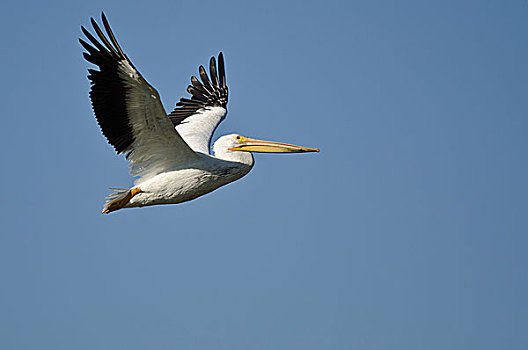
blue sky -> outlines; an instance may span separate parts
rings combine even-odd
[[[524,1],[269,1],[265,2],[155,1],[134,4],[123,1],[58,2],[4,1],[0,14],[2,147],[0,214],[0,348],[7,349],[526,349],[528,345],[527,211],[528,147],[528,3]],[[215,135],[230,133],[318,147],[322,153],[298,155],[256,155],[256,167],[247,177],[190,203],[122,211],[106,216],[99,214],[109,187],[126,187],[132,183],[125,160],[117,157],[98,130],[88,98],[87,63],[81,58],[80,27],[104,10],[124,50],[149,82],[157,88],[168,111],[183,96],[191,74],[212,55],[224,51],[230,95],[229,115]]]

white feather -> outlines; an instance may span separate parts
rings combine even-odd
[[[207,107],[199,110],[194,114],[184,119],[181,124],[176,126],[176,130],[190,147],[196,152],[200,152],[206,154],[210,154],[210,143],[215,130],[218,125],[225,117],[227,113],[226,109],[222,107]]]

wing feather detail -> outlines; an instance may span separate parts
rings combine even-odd
[[[191,75],[191,83],[187,88],[187,92],[191,94],[191,98],[181,98],[176,107],[169,115],[169,117],[176,129],[193,150],[199,152],[209,154],[211,139],[214,132],[219,123],[224,119],[227,114],[228,90],[226,83],[224,61],[223,54],[220,52],[218,56],[218,70],[214,55],[209,62],[209,77],[204,66],[200,65],[198,71],[200,79]]]
[[[97,66],[99,70],[89,69],[88,77],[91,83],[90,97],[95,115],[102,132],[118,154],[125,153],[130,163],[132,176],[140,176],[139,182],[165,171],[171,168],[197,159],[198,155],[191,149],[174,128],[163,107],[159,94],[142,76],[122,50],[116,39],[103,12],[102,21],[106,36],[92,17],[91,24],[98,38],[97,40],[86,28],[80,27],[88,42],[82,39],[78,39],[86,51],[82,54],[87,61]]]

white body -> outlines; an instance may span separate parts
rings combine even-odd
[[[241,163],[243,162],[222,159],[199,153],[201,159],[192,164],[187,164],[183,167],[161,173],[142,182],[136,183],[136,187],[142,191],[134,196],[125,207],[138,207],[163,204],[173,204],[180,203],[194,199],[217,189],[246,175],[251,169],[253,165],[253,157],[247,157],[252,161]]]

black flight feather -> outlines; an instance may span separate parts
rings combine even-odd
[[[91,83],[90,97],[95,115],[102,132],[109,142],[115,149],[118,154],[127,151],[134,141],[133,129],[130,123],[126,105],[127,93],[127,88],[118,73],[119,62],[126,61],[133,67],[132,63],[128,59],[119,46],[103,13],[102,14],[103,24],[113,46],[92,17],[91,22],[93,28],[100,40],[98,40],[83,27],[80,29],[91,44],[82,39],[78,40],[86,50],[83,55],[87,61],[97,66],[99,70],[89,69],[88,77]]]
[[[191,78],[191,84],[187,88],[187,92],[192,95],[190,99],[186,98],[181,98],[176,107],[168,116],[176,127],[188,117],[194,114],[199,110],[208,107],[222,107],[227,109],[228,95],[228,89],[226,83],[223,54],[220,52],[218,56],[218,71],[217,69],[215,57],[211,57],[209,67],[210,80],[204,67],[202,66],[199,67],[199,74],[201,81],[193,75]]]

